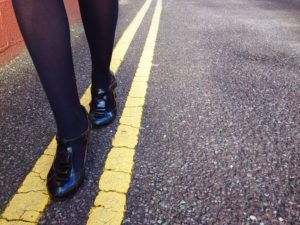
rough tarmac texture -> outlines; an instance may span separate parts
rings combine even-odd
[[[146,224],[196,224],[300,224],[300,153],[299,149],[300,113],[300,47],[299,43],[300,27],[300,4],[295,1],[203,0],[165,0],[156,50],[155,60],[148,91],[140,141],[135,158],[132,186],[128,195],[126,218],[122,223],[135,225]]]
[[[136,150],[133,178],[127,201],[127,210],[123,225],[149,225],[153,224],[176,225],[245,224],[273,225],[279,224],[296,225],[300,224],[300,54],[300,1],[294,0],[163,0],[163,10],[152,72],[148,90],[139,144]],[[26,51],[18,58],[0,70],[0,138],[0,211],[2,211],[55,132],[54,120],[30,59]],[[118,122],[119,116],[114,124],[104,129],[93,131],[87,166],[87,177],[84,184],[75,197],[60,203],[51,203],[46,209],[40,220],[39,224],[85,224],[88,213],[98,190],[98,180]],[[154,0],[118,74],[118,108],[122,110],[149,28],[155,2]],[[79,92],[83,93],[90,81],[90,59],[82,26],[79,22],[72,29],[72,40]],[[118,38],[144,2],[137,0],[121,0],[120,15],[117,33]]]

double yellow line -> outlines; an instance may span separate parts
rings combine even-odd
[[[147,88],[147,84],[150,74],[162,7],[162,0],[157,0],[157,4],[155,10],[143,52],[122,114],[118,128],[112,143],[112,148],[105,163],[104,171],[100,178],[99,185],[99,192],[95,200],[94,205],[90,211],[87,224],[121,224],[125,210],[126,198],[126,194],[130,185],[131,173],[135,148],[138,142],[138,138]],[[46,177],[53,160],[55,154],[56,146],[55,138],[53,138],[48,146],[24,180],[17,192],[10,201],[6,207],[0,218],[0,225],[4,225],[8,224],[19,225],[36,224],[50,200],[46,188]],[[119,40],[114,50],[112,59],[111,70],[116,74],[135,35],[135,34],[151,4],[151,0],[147,0],[144,4]],[[81,99],[81,103],[87,108],[90,101],[90,86],[85,92]]]
[[[162,7],[162,1],[158,0],[148,35],[138,67],[128,96],[125,105],[118,128],[112,143],[112,148],[108,156],[104,167],[104,171],[99,182],[99,188],[100,190],[89,215],[88,225],[121,224],[125,210],[126,198],[126,194],[130,185],[131,175],[133,164],[135,148],[138,143],[138,137],[140,128],[148,82],[151,70],[156,40]]]

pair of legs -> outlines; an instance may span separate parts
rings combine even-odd
[[[69,26],[66,12],[63,0],[13,0],[13,6],[20,29],[27,47],[39,76],[53,112],[57,125],[58,134],[66,139],[70,139],[78,136],[87,129],[87,123],[86,116],[81,108],[77,90],[71,47]],[[108,86],[110,81],[109,70],[114,40],[115,31],[118,14],[118,0],[78,0],[82,19],[90,50],[92,62],[92,86],[99,88],[104,88]]]

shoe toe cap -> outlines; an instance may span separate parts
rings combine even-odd
[[[103,116],[96,117],[96,115],[92,120],[92,124],[97,127],[98,125],[98,127],[107,125],[111,123],[115,119],[116,115],[116,110],[114,110],[110,112],[106,112]]]
[[[75,192],[82,182],[83,180],[83,173],[79,173],[69,178],[68,181],[61,181],[55,176],[53,176],[47,180],[47,186],[48,192],[50,196],[53,200],[63,200],[70,195]]]

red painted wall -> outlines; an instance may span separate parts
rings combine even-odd
[[[17,23],[13,10],[11,0],[0,0],[0,66],[5,64],[15,57],[23,50],[25,46],[20,32]],[[80,14],[78,4],[78,0],[64,0],[67,11],[70,24],[71,24],[80,19]]]

